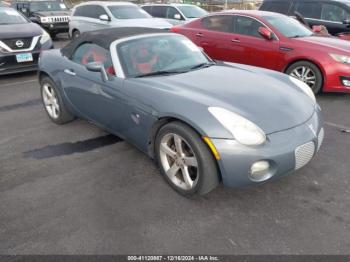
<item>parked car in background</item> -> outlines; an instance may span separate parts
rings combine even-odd
[[[22,1],[18,1],[16,0],[11,3],[11,6],[19,11],[29,18],[31,21],[38,24],[48,32],[53,39],[58,33],[68,32],[68,25],[70,14],[69,10],[63,1],[59,0],[46,0]]]
[[[330,34],[335,35],[346,32],[350,32],[350,0],[321,0],[323,1],[315,0],[265,0],[261,6],[259,10],[266,11],[276,12],[291,16],[294,16],[296,11],[297,12],[304,16],[305,19],[311,27],[315,25],[321,25],[325,26]]]
[[[20,13],[12,8],[3,6],[0,6],[0,75],[8,74],[27,71],[33,71],[37,69],[38,58],[41,51],[50,49],[54,46],[49,35],[49,34],[38,25],[32,22]]]
[[[111,27],[126,27],[130,26],[143,27],[156,28],[168,30],[173,26],[163,19],[158,18],[154,18],[141,8],[138,6],[129,2],[106,2],[96,1],[94,2],[86,2],[78,5],[73,9],[72,16],[69,23],[69,33],[72,38],[77,38],[81,33]]]
[[[228,12],[216,13],[180,26],[175,26],[172,31],[185,35],[198,45],[202,47],[209,56],[214,59],[253,65],[283,72],[303,81],[316,93],[322,90],[326,92],[350,92],[350,42],[336,38],[315,36],[313,32],[293,18],[278,13],[259,11],[232,11]]]
[[[140,7],[142,8],[154,17],[163,18],[167,20],[170,23],[174,25],[182,24],[197,18],[202,17],[208,14],[207,11],[195,5],[187,4],[147,4]]]
[[[137,28],[114,28],[85,33],[62,49],[43,52],[41,56],[39,77],[43,103],[50,119],[57,124],[64,124],[78,117],[85,118],[131,143],[156,160],[165,179],[176,191],[183,195],[206,194],[215,188],[221,179],[226,186],[242,186],[256,184],[283,176],[306,165],[317,152],[322,143],[324,135],[322,114],[314,95],[308,86],[299,80],[276,72],[243,65],[221,63],[217,64],[206,56],[201,50],[186,37],[161,30]]]

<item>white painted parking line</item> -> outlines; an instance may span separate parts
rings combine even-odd
[[[29,83],[38,82],[38,81],[37,79],[33,79],[33,80],[22,81],[20,82],[16,82],[4,84],[0,84],[0,88],[3,87],[11,86],[16,85],[24,84]]]
[[[330,122],[325,121],[324,123],[329,126],[335,127],[339,129],[343,132],[347,132],[346,133],[350,132],[350,127],[345,127],[347,126],[340,125]]]

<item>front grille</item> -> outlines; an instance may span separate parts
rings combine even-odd
[[[315,146],[314,142],[309,142],[307,143],[302,145],[296,148],[295,153],[295,169],[299,169],[306,165],[312,158],[314,156],[315,150]]]
[[[318,145],[317,150],[318,152],[323,142],[324,138],[324,128],[322,128],[319,133],[318,136]]]
[[[17,38],[13,39],[3,39],[2,42],[4,43],[13,50],[17,50],[26,49],[30,48],[32,42],[32,38]]]

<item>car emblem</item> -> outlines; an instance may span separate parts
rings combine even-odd
[[[21,40],[17,40],[16,43],[15,43],[18,48],[20,48],[24,46],[24,42]]]
[[[309,127],[312,132],[316,138],[316,135],[317,137],[316,132],[312,124],[310,124]]]

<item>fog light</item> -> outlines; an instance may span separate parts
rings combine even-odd
[[[252,181],[256,182],[260,182],[264,181],[268,179],[272,176],[272,172],[270,172],[270,165],[268,161],[257,161],[259,162],[255,162],[251,167],[250,173],[249,176]]]
[[[346,77],[341,77],[342,83],[344,86],[349,87],[350,87],[350,78]]]
[[[52,24],[50,24],[50,28],[53,28],[55,26]]]

